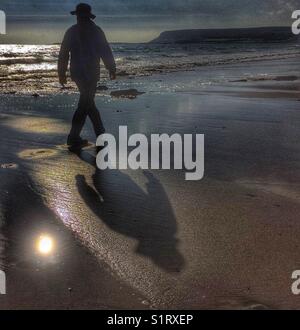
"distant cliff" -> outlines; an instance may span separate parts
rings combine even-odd
[[[197,43],[205,41],[220,41],[224,40],[229,41],[286,41],[298,38],[292,33],[291,27],[261,27],[259,28],[252,28],[230,29],[204,29],[182,30],[168,31],[161,33],[159,37],[151,41],[151,43]]]

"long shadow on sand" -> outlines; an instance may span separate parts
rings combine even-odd
[[[143,172],[147,180],[146,188],[146,192],[140,187],[127,175],[118,170],[109,170],[101,171],[96,168],[95,157],[85,152],[81,152],[78,156],[84,161],[94,166],[96,170],[92,178],[93,183],[93,187],[89,185],[83,175],[76,175],[76,181],[78,190],[82,198],[86,204],[100,220],[104,222],[110,229],[123,235],[134,238],[138,241],[136,252],[150,259],[157,265],[164,270],[168,272],[180,272],[184,266],[184,259],[177,247],[179,240],[175,237],[177,230],[176,219],[167,195],[161,183],[148,171]]]

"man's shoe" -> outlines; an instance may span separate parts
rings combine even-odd
[[[88,140],[83,139],[80,137],[76,138],[72,138],[71,139],[70,134],[67,139],[67,145],[71,146],[71,145],[75,144],[88,143]]]
[[[68,141],[69,151],[73,152],[77,152],[81,150],[83,148],[89,145],[88,140],[85,140],[80,138],[80,139],[73,141]]]

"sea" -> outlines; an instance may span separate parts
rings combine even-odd
[[[279,60],[293,58],[300,58],[300,44],[293,42],[272,42],[268,43],[262,42],[241,42],[220,41],[216,42],[205,42],[197,44],[166,44],[144,43],[111,43],[118,70],[118,77],[124,79],[133,79],[137,77],[175,72],[196,70],[201,67],[211,67],[269,60]],[[12,44],[0,44],[0,92],[15,93],[37,90],[51,93],[59,87],[57,79],[57,62],[60,44],[36,45]],[[108,80],[106,70],[102,70],[103,84]],[[203,83],[208,82],[207,77],[203,77]],[[214,81],[219,80],[215,76]]]

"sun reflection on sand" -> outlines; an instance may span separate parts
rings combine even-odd
[[[69,127],[67,125],[56,119],[41,117],[23,117],[19,116],[17,117],[12,117],[5,120],[4,125],[10,127],[19,131],[26,132],[43,134],[56,133],[65,133]]]
[[[36,244],[36,248],[39,253],[43,255],[48,255],[52,253],[54,249],[54,241],[52,237],[48,235],[42,234],[38,239]]]

